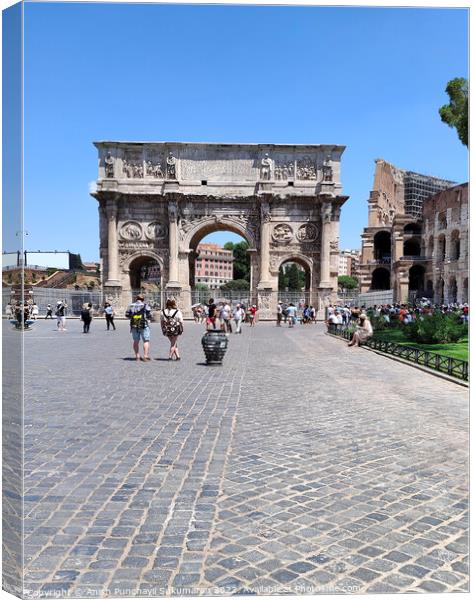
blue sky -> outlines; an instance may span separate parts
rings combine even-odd
[[[400,167],[461,182],[468,179],[467,149],[459,142],[456,131],[441,123],[437,109],[446,102],[445,86],[451,78],[468,75],[468,10],[462,9],[325,8],[321,7],[151,5],[27,3],[25,9],[25,225],[28,232],[27,247],[31,250],[69,250],[80,253],[84,261],[99,259],[97,203],[89,194],[89,183],[97,178],[97,155],[91,141],[104,139],[339,144],[347,145],[342,161],[343,192],[351,197],[342,210],[340,247],[360,247],[360,235],[367,221],[367,198],[372,185],[375,158],[381,157]],[[224,233],[217,238],[221,242],[235,237]]]

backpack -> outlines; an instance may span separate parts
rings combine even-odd
[[[81,312],[81,319],[86,321],[91,319],[91,315],[89,309],[82,309]]]
[[[145,305],[141,310],[131,315],[130,320],[130,325],[131,329],[143,329],[147,326],[147,322],[145,318]]]
[[[163,334],[168,337],[173,336],[181,335],[183,329],[182,324],[175,318],[178,312],[177,308],[174,313],[170,315],[166,315],[164,311],[163,315],[165,319],[162,324]]]

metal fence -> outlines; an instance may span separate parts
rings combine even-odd
[[[50,304],[54,308],[58,300],[66,301],[68,307],[67,314],[76,316],[79,315],[83,304],[91,302],[95,314],[99,313],[104,301],[103,294],[101,290],[92,291],[50,288],[25,288],[24,297],[24,301],[29,302],[35,302],[38,306],[40,317],[45,315],[47,305]],[[18,290],[13,296],[10,288],[3,288],[2,293],[2,314],[5,314],[6,305],[11,301],[15,302],[22,299]]]
[[[465,381],[469,381],[469,362],[422,349],[393,342],[382,340],[369,339],[362,344],[371,348],[435,370]],[[328,329],[328,333],[350,340],[354,331],[354,327],[344,327],[340,325],[331,324]]]

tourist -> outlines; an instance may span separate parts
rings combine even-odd
[[[183,332],[183,321],[184,323],[182,312],[177,307],[175,299],[167,299],[166,303],[166,307],[161,314],[161,325],[163,334],[169,339],[170,345],[169,360],[180,360],[177,344],[178,338]]]
[[[249,309],[249,319],[250,327],[254,327],[256,322],[256,319],[257,309],[256,305],[252,305]]]
[[[235,333],[237,334],[241,334],[242,332],[242,327],[241,329],[243,319],[245,318],[245,312],[241,306],[240,304],[237,304],[234,311],[233,316],[233,317],[235,324]]]
[[[39,309],[36,303],[33,303],[31,309],[31,316],[33,320],[36,320],[39,314]]]
[[[276,326],[281,327],[281,324],[283,316],[283,309],[282,302],[279,301],[277,307],[277,319]]]
[[[106,302],[104,306],[104,313],[106,321],[107,331],[111,330],[110,329],[110,325],[112,327],[115,332],[116,328],[114,322],[114,311],[110,303]]]
[[[365,313],[362,313],[359,318],[357,329],[354,333],[351,342],[347,344],[349,347],[354,345],[361,346],[361,344],[369,339],[373,335],[373,331],[372,326],[370,321],[367,317]]]
[[[5,314],[8,319],[11,319],[13,315],[13,309],[11,304],[10,302],[6,304],[5,310]]]
[[[288,306],[289,305],[285,304],[283,306],[283,311],[282,311],[284,323],[285,324],[287,323],[288,315]]]
[[[294,326],[297,322],[297,309],[293,303],[289,303],[288,307],[287,308],[287,317],[289,325],[289,328],[293,328]]]
[[[225,301],[221,306],[219,318],[220,318],[221,328],[225,333],[232,333],[231,318],[231,309],[230,305]]]
[[[66,313],[67,305],[65,300],[58,300],[56,307],[55,315],[57,319],[57,329],[60,333],[66,331],[65,325],[66,323]]]
[[[136,361],[150,361],[149,350],[150,352],[150,332],[149,321],[151,317],[151,307],[144,302],[144,296],[140,294],[136,296],[136,300],[127,308],[125,315],[130,321],[130,328],[133,340],[133,348]],[[144,356],[142,358],[139,350],[140,340],[143,341]]]
[[[83,333],[89,333],[91,321],[92,321],[92,303],[88,303],[83,305],[81,312],[80,318],[83,323]]]
[[[312,305],[308,308],[310,308],[310,319],[312,323],[316,324],[316,309]]]
[[[46,311],[46,313],[45,320],[49,318],[52,319],[53,317],[53,310],[51,304],[47,304]]]
[[[196,323],[201,323],[202,321],[203,308],[200,304],[198,305],[192,307],[192,308],[194,320]]]
[[[333,331],[337,329],[338,329],[339,322],[337,313],[333,310],[329,315],[327,321],[328,332],[329,331]]]
[[[210,329],[210,325],[215,331],[216,327],[216,308],[217,308],[213,298],[210,298],[208,302],[207,309],[207,314],[206,325],[207,329]]]

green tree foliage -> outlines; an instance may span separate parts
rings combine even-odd
[[[203,283],[197,283],[194,287],[195,290],[208,291],[208,289],[209,289],[207,285]]]
[[[459,138],[464,145],[468,147],[468,81],[464,78],[455,78],[447,83],[446,92],[450,99],[450,103],[443,106],[438,110],[442,121],[451,127],[455,127],[458,133]]]
[[[306,286],[306,275],[304,270],[295,263],[289,263],[280,267],[279,272],[278,286],[280,290],[299,291]]]
[[[233,251],[233,280],[245,280],[250,283],[250,258],[247,251],[249,247],[248,241],[243,241],[236,243],[228,242],[223,245],[225,249]]]
[[[355,289],[358,285],[358,280],[354,277],[346,275],[342,275],[338,277],[338,285],[341,289],[345,289],[350,290]]]
[[[244,279],[235,279],[237,280],[230,281],[220,286],[221,291],[244,290],[249,290],[250,286],[250,282]]]
[[[456,342],[467,335],[467,326],[460,322],[458,315],[454,314],[444,314],[437,312],[433,315],[426,315],[407,325],[402,329],[405,337],[412,341],[425,344],[432,344]]]
[[[301,290],[302,286],[301,284],[301,280],[299,276],[299,269],[295,263],[291,263],[288,269],[288,290]]]

